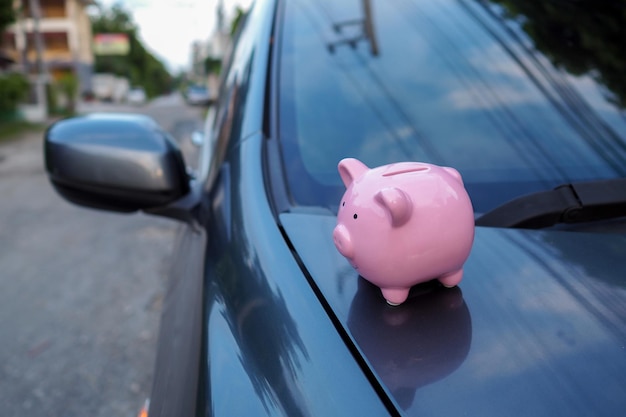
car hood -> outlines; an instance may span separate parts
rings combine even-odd
[[[464,269],[464,278],[459,287],[447,289],[433,283],[414,286],[406,303],[397,307],[388,306],[377,288],[361,278],[334,247],[332,233],[336,220],[335,216],[304,213],[285,213],[280,216],[280,221],[299,258],[340,326],[340,331],[346,333],[386,394],[391,398],[401,413],[408,415],[568,415],[616,415],[626,408],[626,235],[477,228],[473,249]]]

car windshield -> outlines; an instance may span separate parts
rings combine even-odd
[[[371,167],[392,162],[414,160],[454,167],[461,173],[477,213],[483,213],[520,195],[547,190],[564,183],[626,177],[626,91],[623,2],[547,2],[467,0],[345,0],[294,0],[285,2],[280,36],[279,135],[288,185],[294,204],[326,207],[335,211],[344,189],[337,171],[337,162],[346,157],[356,157]]]

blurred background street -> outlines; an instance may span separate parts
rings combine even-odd
[[[190,142],[193,131],[202,131],[208,105],[217,98],[222,63],[227,57],[233,35],[252,0],[128,1],[104,0],[13,0],[0,3],[0,417],[27,416],[74,417],[134,417],[150,395],[162,303],[179,225],[175,221],[141,214],[118,214],[81,208],[64,201],[55,193],[45,174],[43,158],[43,129],[55,120],[72,115],[99,112],[138,112],[152,117],[176,139],[190,168],[197,167],[197,148]]]
[[[24,133],[0,142],[0,416],[135,416],[150,393],[162,298],[177,229],[177,222],[139,214],[115,214],[79,208],[64,201],[52,189],[44,172],[41,133]],[[98,104],[80,105],[79,112],[104,111],[140,112],[151,116],[187,150],[191,150],[190,137],[193,130],[201,130],[204,108],[187,106],[179,93],[157,98],[144,106]]]

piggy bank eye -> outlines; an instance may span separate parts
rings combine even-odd
[[[342,206],[345,206],[345,201],[343,201],[342,204]]]
[[[353,216],[354,219],[357,219],[358,215],[355,213]]]

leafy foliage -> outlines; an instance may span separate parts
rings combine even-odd
[[[14,73],[4,75],[0,76],[0,91],[3,91],[0,95],[0,114],[6,114],[14,112],[16,110],[17,106],[27,95],[29,88],[29,84],[26,78],[20,74]]]
[[[205,59],[204,64],[204,68],[206,73],[209,74],[213,73],[219,75],[221,68],[222,63],[221,59],[217,59],[209,56]]]
[[[66,110],[69,114],[73,114],[75,112],[76,104],[76,99],[79,89],[79,81],[76,75],[71,73],[67,73],[62,76],[57,82],[57,88],[65,97],[67,101],[67,105]]]
[[[15,12],[13,8],[13,0],[0,0],[0,33],[4,32],[4,29],[15,21]]]
[[[138,29],[131,16],[121,5],[115,4],[108,10],[104,10],[96,16],[91,19],[93,33],[123,33],[128,35],[130,50],[127,56],[96,56],[94,66],[95,72],[110,73],[120,76],[127,77],[132,85],[143,87],[150,98],[167,92],[171,89],[172,79],[164,64],[150,53],[144,46],[138,38]]]

